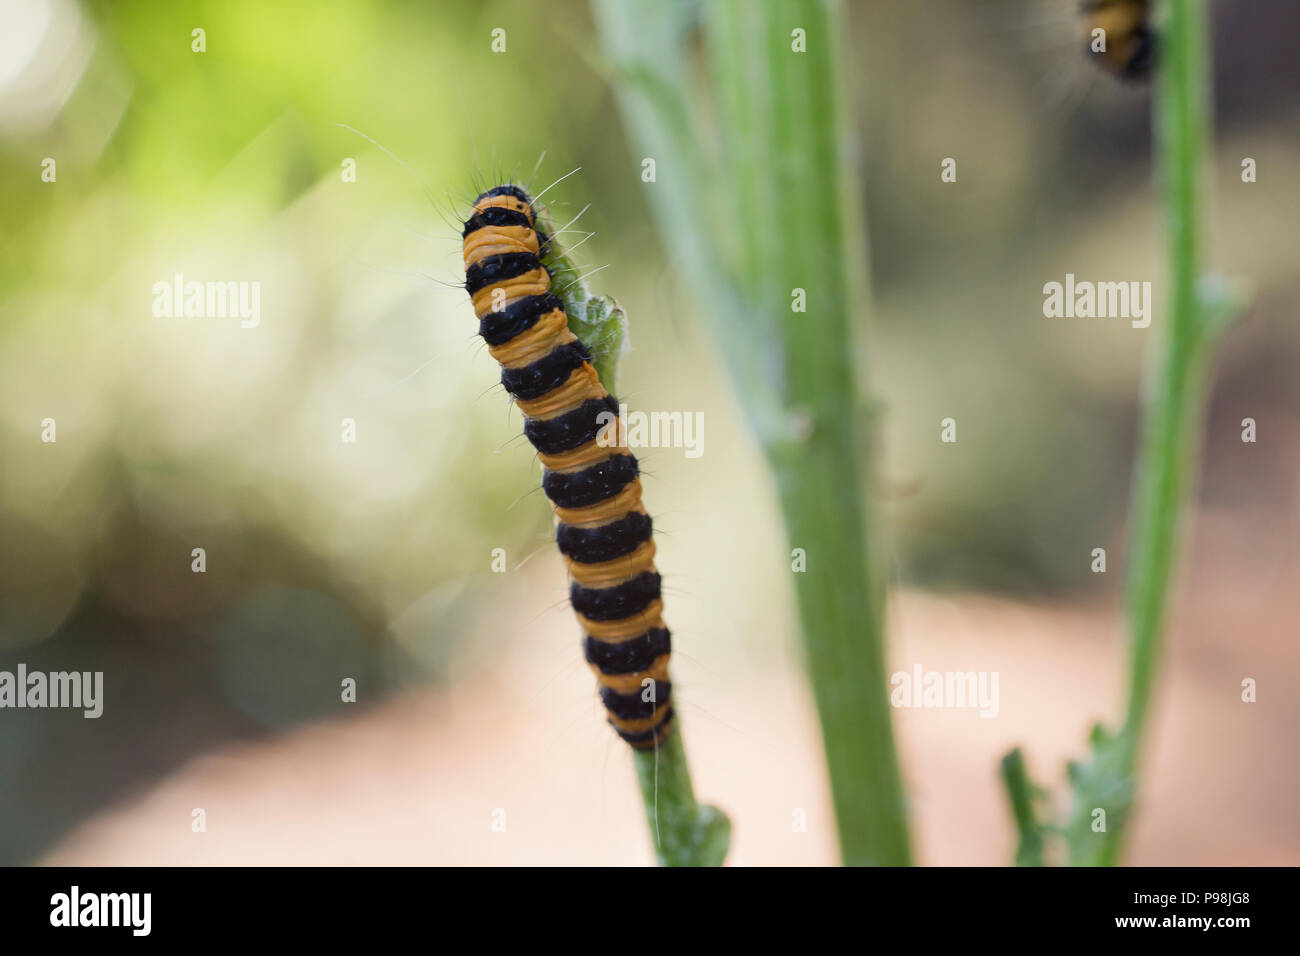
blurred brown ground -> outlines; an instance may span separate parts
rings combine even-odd
[[[550,613],[538,623],[538,642],[518,646],[501,668],[484,669],[446,692],[410,693],[352,721],[326,720],[266,742],[223,747],[183,766],[146,792],[88,820],[43,857],[46,864],[646,864],[652,859],[629,758],[605,728],[575,648],[569,666],[557,665],[555,648],[572,638],[564,614]],[[1300,820],[1293,797],[1298,772],[1294,594],[1300,586],[1300,550],[1293,544],[1269,552],[1263,521],[1201,513],[1189,551],[1206,556],[1184,568],[1144,765],[1143,788],[1127,863],[1168,865],[1295,865],[1300,862]],[[1061,799],[1063,761],[1079,755],[1091,722],[1116,714],[1122,650],[1115,607],[1034,606],[993,599],[904,592],[893,602],[891,669],[998,670],[1001,713],[983,720],[974,711],[894,711],[913,808],[918,861],[938,865],[1002,865],[1012,857],[1014,839],[995,768],[1010,746],[1024,745],[1034,775]],[[837,861],[823,768],[810,700],[795,668],[742,665],[736,673],[698,675],[687,659],[682,697],[697,793],[731,813],[735,834],[729,862],[738,865],[823,865]],[[1242,678],[1258,680],[1258,703],[1240,702]],[[207,833],[190,832],[190,814],[198,806],[207,813]],[[794,809],[807,810],[807,833],[792,832]],[[504,834],[490,828],[497,807],[507,814]]]

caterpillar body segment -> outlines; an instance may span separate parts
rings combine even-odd
[[[1107,71],[1125,80],[1144,81],[1150,76],[1155,50],[1155,37],[1151,23],[1152,13],[1150,0],[1081,0],[1079,7],[1088,41],[1089,55],[1096,56]],[[1093,38],[1097,30],[1104,31],[1106,46],[1104,53],[1093,53]]]

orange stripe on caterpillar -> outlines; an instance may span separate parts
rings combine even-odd
[[[517,399],[516,404],[524,414],[530,418],[548,420],[573,410],[587,400],[603,398],[608,394],[601,385],[595,368],[587,361],[582,366],[574,370],[564,384],[537,399],[527,400]]]
[[[490,208],[504,208],[514,212],[522,213],[528,217],[529,221],[535,223],[534,213],[530,204],[514,196],[502,195],[482,197],[472,209],[471,216],[477,215]]]
[[[662,723],[672,711],[671,707],[667,704],[658,708],[652,716],[644,718],[620,718],[610,713],[608,721],[620,730],[633,733],[646,731],[652,729]]]
[[[623,619],[612,621],[594,621],[579,613],[574,613],[586,633],[598,640],[610,642],[618,642],[638,637],[650,629],[662,627],[662,599],[655,599],[642,611]]]
[[[615,454],[621,454],[626,447],[626,432],[621,419],[615,418],[590,442],[569,451],[555,454],[538,453],[538,459],[548,470],[562,472],[576,471],[605,460]]]
[[[538,236],[534,229],[525,226],[486,228],[478,230],[465,239],[463,249],[464,265],[467,269],[488,256],[512,253],[528,252],[536,255],[540,253]]]
[[[538,268],[512,278],[503,280],[484,287],[473,294],[472,301],[475,312],[480,319],[492,312],[499,311],[520,299],[544,294],[550,290],[550,277],[544,268]]]
[[[630,553],[607,562],[585,564],[566,557],[566,566],[571,576],[583,587],[594,588],[608,588],[631,580],[641,574],[655,570],[654,559],[656,551],[655,541],[651,540],[643,543]]]
[[[634,479],[615,496],[597,504],[579,508],[565,508],[553,505],[554,513],[559,520],[566,524],[582,527],[592,527],[622,518],[632,511],[641,511],[641,486],[639,477]]]
[[[516,336],[502,346],[489,346],[489,353],[505,368],[518,368],[526,366],[550,353],[555,347],[578,339],[567,327],[567,317],[563,311],[555,309],[541,317],[532,328]]]
[[[640,672],[624,674],[604,674],[595,665],[589,665],[595,674],[600,686],[607,687],[619,694],[632,694],[641,691],[645,680],[649,679],[659,683],[669,682],[668,672],[669,654],[663,654],[655,659],[649,668]]]

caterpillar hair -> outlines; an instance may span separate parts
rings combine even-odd
[[[1151,26],[1151,0],[1081,0],[1080,9],[1087,38],[1089,55],[1098,57],[1102,66],[1109,72],[1125,80],[1145,80],[1150,74],[1156,41]],[[1095,30],[1104,30],[1105,51],[1094,53],[1093,38]]]
[[[533,201],[518,185],[500,185],[478,196],[462,231],[466,286],[480,323],[479,333],[502,368],[501,382],[525,416],[524,431],[543,465],[543,487],[557,518],[556,540],[571,577],[570,602],[584,633],[584,656],[596,675],[601,698],[615,731],[635,749],[652,749],[670,733],[673,715],[669,677],[670,635],[662,620],[661,579],[655,568],[651,521],[642,504],[638,462],[627,450],[617,402],[602,386],[587,348],[568,327],[563,301],[551,291],[551,274],[541,260],[549,239],[539,227]]]

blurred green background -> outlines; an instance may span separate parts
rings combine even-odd
[[[5,0],[0,36],[0,668],[104,670],[105,717],[85,722],[77,712],[0,711],[0,864],[32,860],[89,815],[137,794],[194,756],[231,739],[257,740],[311,719],[347,716],[338,681],[357,678],[361,710],[402,688],[447,687],[495,667],[538,614],[563,615],[563,580],[536,471],[461,289],[459,218],[479,188],[515,176],[536,190],[582,166],[546,197],[558,222],[583,214],[594,291],[619,296],[632,322],[619,391],[632,407],[705,411],[705,455],[693,461],[668,448],[643,456],[679,645],[716,676],[743,660],[793,667],[787,556],[771,489],[712,341],[670,271],[647,210],[640,160],[626,142],[582,2],[124,3]],[[1121,322],[1043,319],[1042,284],[1065,276],[1152,279],[1159,297],[1164,259],[1151,179],[1147,92],[1089,72],[1065,1],[848,3],[853,115],[874,298],[862,356],[881,407],[887,472],[877,475],[900,585],[950,592],[990,592],[1032,603],[1109,601],[1120,569],[1140,363],[1149,336]],[[1224,273],[1249,280],[1255,303],[1222,349],[1208,424],[1203,503],[1273,516],[1278,541],[1295,534],[1300,493],[1294,216],[1300,194],[1300,7],[1263,1],[1215,5],[1217,132],[1212,258]],[[180,273],[189,280],[261,282],[261,321],[154,317],[152,285]],[[547,604],[490,571],[494,547],[552,592]],[[421,181],[340,123],[365,131],[410,165]],[[1238,422],[1254,416],[1269,440],[1242,446]],[[1089,553],[1106,546],[1112,574],[1091,575]],[[939,444],[939,421],[958,418],[958,445]],[[1240,183],[1241,157],[1257,159],[1260,183]],[[939,161],[957,158],[958,185],[940,183]],[[582,733],[607,734],[584,700]],[[191,573],[193,547],[206,548],[207,573]],[[506,53],[491,52],[492,29],[506,29]],[[41,442],[43,419],[57,421],[57,443]],[[356,420],[357,442],[340,441],[343,418]],[[191,52],[193,28],[206,30],[206,53]],[[41,181],[44,158],[57,161],[57,181]],[[577,661],[576,639],[554,653]]]

